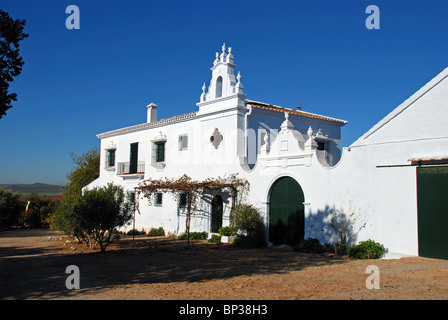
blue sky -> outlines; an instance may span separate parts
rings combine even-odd
[[[348,146],[422,86],[448,66],[447,18],[448,2],[444,0],[341,0],[249,1],[245,0],[111,1],[62,0],[44,1],[2,0],[0,7],[13,17],[27,19],[25,31],[31,35],[22,42],[21,54],[25,61],[22,73],[11,86],[11,90],[18,93],[18,100],[0,122],[0,183],[42,183],[64,184],[72,165],[70,153],[81,154],[99,145],[98,133],[146,122],[146,104],[156,102],[159,119],[197,110],[202,84],[210,80],[215,51],[220,51],[223,42],[232,47],[247,98],[292,108],[302,104],[302,110],[347,120],[348,124],[342,128],[342,145]],[[74,4],[80,8],[80,30],[68,30],[65,25],[67,6]],[[368,30],[365,25],[367,6],[374,4],[380,8],[380,30]]]

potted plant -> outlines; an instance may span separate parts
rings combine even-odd
[[[221,227],[219,230],[219,234],[221,237],[221,241],[222,243],[226,243],[233,242],[235,233],[235,230],[232,228],[228,226],[224,227]]]

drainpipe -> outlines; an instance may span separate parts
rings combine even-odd
[[[244,144],[244,155],[245,163],[247,163],[248,151],[248,135],[247,131],[248,123],[248,116],[251,115],[252,111],[252,105],[249,104],[248,106],[249,110],[250,111],[245,114],[245,130],[244,137],[245,135]]]

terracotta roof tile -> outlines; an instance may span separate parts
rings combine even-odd
[[[306,117],[324,120],[331,121],[339,123],[343,125],[347,123],[347,121],[329,117],[328,117],[299,110],[295,110],[281,107],[264,103],[251,100],[247,100],[247,104],[257,108],[267,110],[279,112],[288,112],[288,113]]]

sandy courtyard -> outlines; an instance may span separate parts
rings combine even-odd
[[[448,261],[418,257],[389,260],[357,260],[325,254],[304,254],[282,248],[238,249],[222,244],[214,244],[203,241],[191,241],[188,250],[185,241],[173,240],[165,238],[127,238],[115,243],[103,254],[88,249],[83,245],[66,242],[69,238],[59,232],[42,229],[24,229],[0,233],[0,299],[9,300],[37,299],[116,300],[229,300],[330,300],[421,299],[425,300],[448,299]],[[67,278],[66,267],[75,264],[80,270],[80,289],[67,290],[65,283]],[[378,266],[379,273],[379,289],[369,289],[365,286],[368,275],[365,269],[370,265]]]

